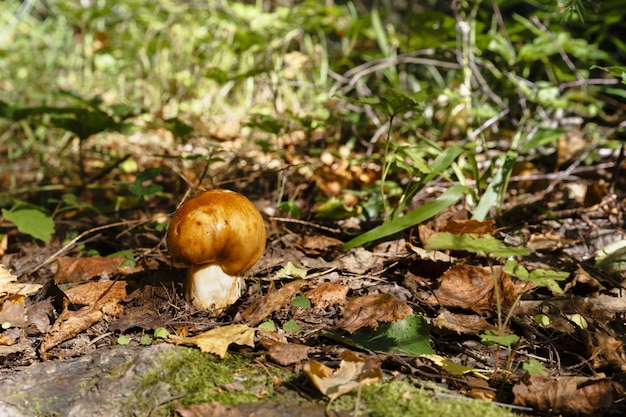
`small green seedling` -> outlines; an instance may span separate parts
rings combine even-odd
[[[118,337],[117,342],[120,345],[126,345],[130,344],[131,340],[128,336],[123,335]]]
[[[299,294],[294,298],[292,302],[292,306],[297,307],[304,309],[308,309],[311,308],[311,303],[309,299],[305,296],[301,294]]]
[[[283,325],[283,330],[286,332],[297,333],[301,330],[297,323],[293,320],[290,320]]]
[[[161,327],[154,329],[154,333],[153,335],[155,339],[165,339],[168,337],[169,333],[165,328]]]

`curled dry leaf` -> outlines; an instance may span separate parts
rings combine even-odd
[[[99,309],[92,306],[87,306],[75,311],[71,311],[66,308],[57,319],[49,332],[45,336],[40,347],[40,355],[46,360],[48,351],[59,344],[74,337],[94,324],[104,317],[104,313]]]
[[[431,323],[435,327],[444,330],[455,332],[461,334],[471,334],[475,335],[483,332],[489,329],[494,329],[495,327],[487,322],[483,317],[477,315],[459,314],[443,309],[436,318],[432,319]]]
[[[254,338],[256,329],[247,326],[242,324],[236,324],[212,329],[206,332],[190,337],[183,337],[172,334],[169,335],[168,340],[176,344],[195,345],[199,347],[201,351],[214,354],[222,358],[226,355],[229,345],[232,344],[244,345],[254,347]]]
[[[363,296],[352,299],[347,305],[342,314],[342,318],[337,322],[338,326],[351,333],[363,327],[371,327],[375,329],[378,327],[378,322],[393,322],[401,320],[413,313],[411,308],[406,301],[400,300],[390,294],[383,293]]]
[[[260,330],[258,333],[259,342],[268,350],[267,356],[274,362],[284,366],[292,365],[302,361],[308,358],[308,352],[310,351],[311,347],[305,345],[290,343],[280,340],[276,334]]]
[[[328,236],[322,235],[313,235],[311,236],[304,236],[297,246],[299,248],[308,255],[318,255],[327,250],[341,246],[344,243],[340,240]]]
[[[383,376],[382,371],[378,363],[367,361],[350,351],[346,351],[344,357],[340,363],[339,369],[335,370],[319,362],[313,360],[304,364],[304,371],[311,381],[321,393],[333,400],[346,393],[347,393],[360,386],[372,384],[381,381]]]
[[[491,267],[480,267],[464,264],[455,264],[444,273],[439,279],[439,287],[434,292],[434,297],[426,301],[432,305],[439,305],[450,308],[458,308],[468,310],[480,314],[495,312],[496,298],[494,287],[494,274],[499,286],[499,291],[503,307],[508,308],[514,301],[519,291],[514,285],[509,275],[503,272],[501,267],[497,266]]]
[[[92,306],[97,304],[97,308],[106,314],[118,317],[123,313],[123,308],[120,303],[127,297],[126,288],[126,281],[115,281],[113,282],[89,282],[66,290],[65,293],[71,303],[86,306]]]
[[[116,316],[122,315],[123,307],[119,304],[126,296],[126,282],[122,281],[115,282],[91,282],[67,290],[66,294],[71,303],[85,306],[76,311],[69,310],[67,305],[43,340],[40,349],[41,355],[45,358],[48,351],[63,341],[71,339],[103,318],[105,314]]]
[[[330,282],[326,282],[315,288],[310,290],[305,293],[306,297],[311,301],[315,311],[323,311],[332,306],[341,305],[345,303],[347,294],[349,289],[346,285]]]
[[[537,411],[549,413],[553,415],[585,416],[602,415],[601,410],[609,409],[612,405],[613,389],[610,380],[603,378],[573,377],[566,376],[555,377],[531,376],[528,382],[520,382],[513,387],[513,392],[515,396],[514,403],[519,405],[532,407]]]
[[[291,302],[293,298],[305,284],[305,280],[296,280],[273,292],[269,293],[260,301],[247,308],[242,314],[243,318],[252,326],[256,325],[276,311]]]

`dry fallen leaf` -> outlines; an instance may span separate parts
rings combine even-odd
[[[343,243],[341,240],[323,235],[313,235],[311,236],[304,236],[297,246],[299,248],[308,255],[318,255],[327,250],[341,246]]]
[[[0,256],[4,255],[4,254],[8,248],[8,234],[3,234],[1,238],[0,239]]]
[[[557,415],[562,414],[572,416],[581,416],[602,415],[601,410],[610,408],[612,404],[613,390],[610,380],[603,378],[573,377],[568,376],[552,377],[535,376],[530,377],[529,381],[517,383],[512,389],[515,396],[514,403],[519,405],[532,407],[537,411]]]
[[[308,358],[308,353],[311,349],[311,347],[304,345],[284,342],[280,340],[272,333],[264,331],[259,331],[258,335],[260,343],[268,350],[267,356],[273,361],[284,366],[292,365],[302,361]]]
[[[304,366],[305,373],[321,393],[333,400],[346,393],[347,393],[360,386],[372,384],[381,381],[383,376],[382,371],[379,364],[369,362],[350,351],[346,351],[344,357],[340,363],[339,369],[335,370],[321,363],[314,360],[306,363]]]
[[[92,282],[69,289],[65,292],[69,300],[63,311],[59,316],[50,330],[45,336],[40,348],[41,355],[45,358],[49,350],[64,341],[71,339],[103,318],[105,314],[117,316],[123,312],[123,307],[119,304],[126,296],[126,282],[122,281],[115,282]],[[76,311],[69,310],[67,306],[71,303],[85,306]]]
[[[89,257],[85,258],[59,257],[57,260],[57,271],[54,278],[56,284],[65,283],[73,283],[89,281],[95,277],[100,277],[103,279],[108,279],[116,273],[127,258],[121,257]]]
[[[473,233],[479,235],[493,235],[494,231],[494,226],[493,221],[488,220],[484,221],[472,220],[463,220],[451,219],[439,230],[442,232],[447,232],[455,234]]]
[[[115,281],[113,282],[89,282],[66,290],[65,293],[71,303],[84,306],[90,306],[97,304],[98,309],[102,310],[103,313],[118,317],[122,314],[123,310],[121,303],[127,296],[126,289],[126,281]]]
[[[614,369],[622,372],[626,372],[626,349],[621,334],[616,334],[616,332],[608,326],[603,326],[599,323],[596,325],[602,328],[592,328],[580,334],[586,346],[591,363],[594,369]]]
[[[489,329],[494,329],[495,327],[487,322],[483,317],[476,315],[460,314],[451,312],[445,309],[442,309],[438,316],[431,320],[431,324],[435,327],[439,329],[455,332],[461,334],[471,334],[475,335],[483,332]]]
[[[357,247],[349,250],[345,255],[337,260],[338,266],[339,269],[350,272],[354,274],[364,274],[381,264],[380,258],[375,255],[371,252],[361,247]]]
[[[323,311],[332,306],[341,305],[345,303],[349,287],[345,285],[331,282],[326,282],[315,288],[310,290],[305,293],[306,297],[311,301],[315,311]]]
[[[576,240],[564,238],[564,237],[553,231],[549,231],[545,233],[533,233],[527,243],[526,246],[536,251],[553,251],[573,244],[577,242]]]
[[[383,293],[379,294],[374,294],[358,297],[350,300],[343,312],[342,316],[337,325],[350,333],[352,333],[362,327],[371,327],[375,329],[378,327],[378,322],[395,322],[403,319],[408,315],[412,314],[413,311],[406,301],[400,300],[390,294]]]
[[[0,264],[0,293],[15,294],[29,295],[34,293],[40,289],[42,285],[23,283],[17,283],[17,277],[12,274],[3,264]]]
[[[499,266],[489,267],[481,267],[464,264],[455,264],[444,273],[439,279],[439,288],[433,291],[434,296],[426,301],[432,305],[440,305],[445,307],[465,309],[480,314],[495,312],[496,299],[493,273],[499,284],[499,289],[502,305],[506,308],[512,304],[516,297],[518,292],[511,279]]]
[[[260,301],[251,305],[242,314],[243,318],[252,326],[256,325],[276,311],[290,303],[294,297],[306,283],[304,280],[297,280],[283,286],[283,287],[273,292],[269,293]]]
[[[27,312],[24,295],[13,295],[5,298],[3,303],[0,307],[0,324],[6,325],[12,328],[22,328],[26,326],[27,320]]]
[[[232,344],[244,345],[254,347],[254,337],[256,329],[247,326],[242,324],[236,324],[212,329],[206,332],[190,337],[183,337],[172,334],[169,335],[168,340],[176,344],[195,345],[199,347],[201,351],[214,354],[222,358],[226,355],[229,345]]]
[[[40,347],[40,355],[46,360],[48,351],[59,344],[74,337],[94,324],[104,317],[104,313],[99,309],[92,306],[86,306],[77,311],[73,311],[66,309],[61,313],[49,332],[45,336]]]

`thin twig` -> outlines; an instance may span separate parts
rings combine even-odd
[[[122,221],[92,228],[81,233],[48,258],[32,266],[24,268],[15,272],[14,274],[19,277],[25,274],[35,272],[44,266],[49,264],[72,248],[82,239],[92,233],[103,230],[120,226],[122,226],[134,223],[135,222]]]
[[[553,33],[550,31],[548,29],[536,16],[531,16],[530,21],[534,24],[549,37],[557,48],[562,59],[568,67],[575,75],[580,82],[584,82],[584,78],[579,72],[567,54],[559,44],[556,39]]]
[[[337,234],[341,233],[341,229],[332,228],[303,220],[287,218],[279,217],[269,217],[270,220],[273,221],[298,224],[315,228]]]

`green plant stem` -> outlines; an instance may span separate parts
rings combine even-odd
[[[391,167],[392,162],[389,154],[390,148],[392,127],[395,116],[396,115],[392,114],[390,116],[388,129],[387,130],[385,142],[385,148],[383,158],[383,170],[381,175],[380,186],[380,190],[381,198],[383,206],[383,210],[385,217],[385,221],[389,219],[391,213],[389,209],[388,200],[385,190],[386,178]]]

